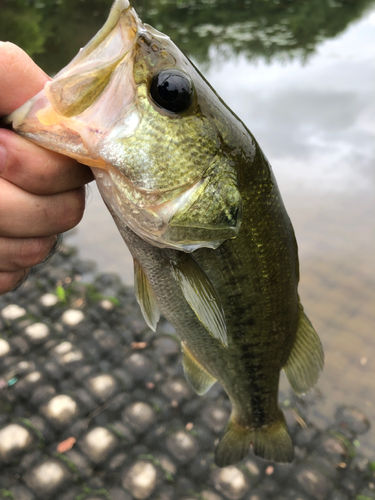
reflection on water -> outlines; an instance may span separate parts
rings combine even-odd
[[[330,418],[339,403],[358,405],[375,423],[375,349],[373,337],[375,320],[375,267],[373,256],[375,234],[374,211],[375,207],[374,164],[375,101],[373,83],[375,79],[375,10],[369,10],[359,19],[364,8],[373,5],[368,1],[344,2],[310,1],[290,2],[241,1],[231,2],[155,2],[138,0],[139,12],[144,19],[167,33],[197,61],[206,62],[211,55],[210,68],[205,74],[218,92],[253,132],[272,164],[297,234],[300,250],[302,300],[325,346],[326,366],[318,386],[325,398],[314,411],[317,422]],[[11,23],[23,25],[24,15],[28,20],[26,38],[17,33],[15,39],[35,55],[36,60],[51,73],[61,68],[101,25],[110,2],[97,0],[92,2],[43,2],[43,9],[34,2],[16,12],[11,10],[11,2],[1,0],[0,39]],[[82,256],[97,261],[100,269],[119,273],[127,283],[132,283],[132,261],[94,187],[83,223],[66,241],[79,246]],[[373,459],[375,446],[375,425],[360,443],[362,451]],[[228,53],[240,55],[224,60]]]
[[[133,0],[133,4],[142,19],[161,31],[166,32],[182,50],[199,62],[209,62],[212,47],[220,48],[220,52],[227,57],[244,53],[248,59],[264,58],[268,60],[275,58],[288,60],[294,57],[306,58],[322,40],[333,37],[344,30],[350,22],[359,17],[374,0],[358,0],[354,2],[345,0],[279,0],[275,1],[255,0]],[[0,39],[7,39],[23,47],[50,74],[55,73],[75,56],[78,47],[82,46],[101,28],[113,0],[4,0],[0,0],[1,15],[0,20]]]

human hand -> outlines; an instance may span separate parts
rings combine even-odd
[[[8,130],[0,128],[0,295],[15,288],[28,273],[30,268],[44,260],[54,247],[58,234],[66,231],[78,224],[82,217],[85,204],[85,190],[84,185],[93,179],[90,169],[65,156],[45,150]],[[0,117],[9,114],[42,89],[48,77],[19,47],[8,42],[0,42]]]

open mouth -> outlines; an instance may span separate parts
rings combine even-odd
[[[113,6],[105,25],[68,65],[57,74],[53,80],[47,82],[43,90],[6,118],[17,132],[41,146],[70,156],[90,166],[105,168],[105,161],[100,157],[97,146],[128,114],[136,104],[136,91],[133,76],[133,50],[140,30],[143,26],[128,0],[117,0]]]

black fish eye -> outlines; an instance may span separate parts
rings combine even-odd
[[[161,72],[153,77],[150,89],[150,93],[153,100],[156,104],[164,109],[175,113],[179,113],[187,110],[192,102],[193,92],[193,87],[192,83],[185,74],[177,70],[171,69],[161,71]]]

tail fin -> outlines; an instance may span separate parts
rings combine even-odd
[[[284,416],[280,409],[280,417],[277,421],[253,431],[253,448],[254,454],[264,459],[280,463],[289,463],[293,461],[294,457],[294,447],[288,431]]]
[[[215,457],[215,462],[219,467],[223,467],[234,464],[244,458],[247,454],[251,444],[254,454],[264,459],[281,463],[291,463],[294,457],[294,450],[292,441],[287,428],[284,416],[279,409],[278,420],[262,427],[254,428],[239,425],[235,420],[234,416],[232,415],[225,432],[216,450]]]
[[[249,451],[250,445],[252,441],[252,436],[253,430],[238,424],[235,420],[232,413],[223,437],[217,447],[215,453],[215,462],[218,467],[223,467],[234,464],[246,456]]]

